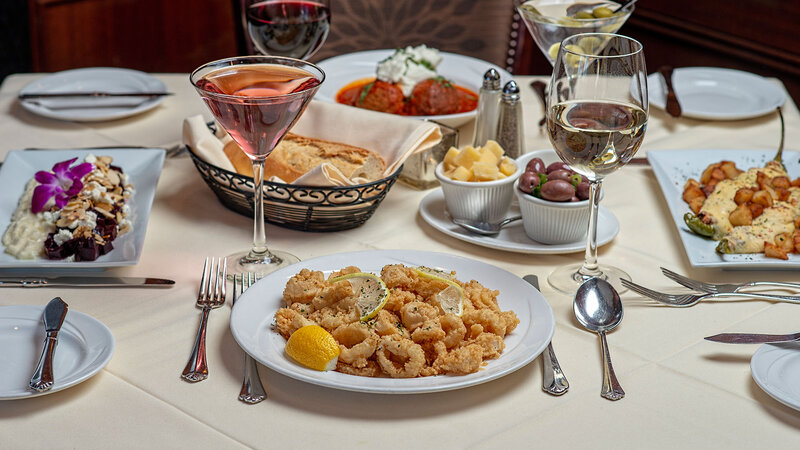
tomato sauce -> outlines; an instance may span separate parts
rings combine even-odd
[[[423,81],[417,84],[409,97],[404,97],[398,85],[381,81],[372,77],[358,80],[349,83],[339,90],[335,98],[338,103],[384,112],[401,115],[419,116],[453,114],[468,112],[477,109],[478,95],[469,89],[440,78],[434,78]]]

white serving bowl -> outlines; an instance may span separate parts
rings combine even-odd
[[[544,200],[518,190],[518,180],[513,186],[523,219],[523,225],[526,235],[535,241],[545,244],[563,244],[575,242],[585,238],[588,229],[589,211],[589,199],[577,202],[556,202]],[[517,160],[518,167],[524,172],[525,167],[530,160],[536,157],[541,158],[546,166],[552,163],[561,161],[554,151],[548,149],[530,152],[520,156]]]
[[[515,161],[517,168],[516,172],[507,178],[493,181],[475,182],[456,181],[444,175],[444,163],[439,163],[435,170],[435,175],[442,187],[448,212],[452,218],[493,223],[499,222],[504,219],[513,198],[514,183],[524,170],[525,166]]]

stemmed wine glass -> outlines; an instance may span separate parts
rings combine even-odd
[[[243,17],[250,40],[258,51],[264,55],[283,56],[304,59],[311,57],[322,45],[326,39],[330,28],[330,0],[244,0],[244,6]]]
[[[556,58],[548,94],[546,119],[548,136],[558,156],[576,172],[586,177],[590,185],[590,213],[584,263],[557,268],[547,279],[553,287],[562,292],[573,294],[584,280],[593,277],[600,277],[608,281],[621,291],[620,278],[631,278],[619,268],[597,264],[597,217],[601,183],[605,177],[625,165],[634,155],[642,143],[648,118],[648,106],[647,75],[642,45],[636,40],[616,34],[590,33],[571,36],[564,40]]]
[[[324,71],[309,62],[291,58],[266,56],[245,56],[225,59],[208,63],[195,70],[190,77],[191,82],[218,122],[252,161],[254,178],[254,234],[252,250],[228,256],[229,275],[248,272],[265,274],[299,261],[297,257],[285,252],[267,249],[264,222],[263,181],[264,162],[271,152],[301,115],[325,77]]]

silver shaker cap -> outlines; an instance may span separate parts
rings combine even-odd
[[[483,88],[491,90],[499,90],[500,86],[501,78],[499,73],[496,69],[492,68],[484,73],[483,80]]]

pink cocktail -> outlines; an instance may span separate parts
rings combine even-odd
[[[265,233],[263,206],[263,175],[264,161],[303,112],[325,77],[321,69],[311,63],[290,58],[262,56],[248,56],[225,59],[205,64],[192,73],[190,80],[219,123],[239,145],[253,163],[254,183],[254,239],[252,250],[229,256],[228,266],[231,273],[254,272],[264,274],[298,261],[297,257],[286,252],[267,249]]]

